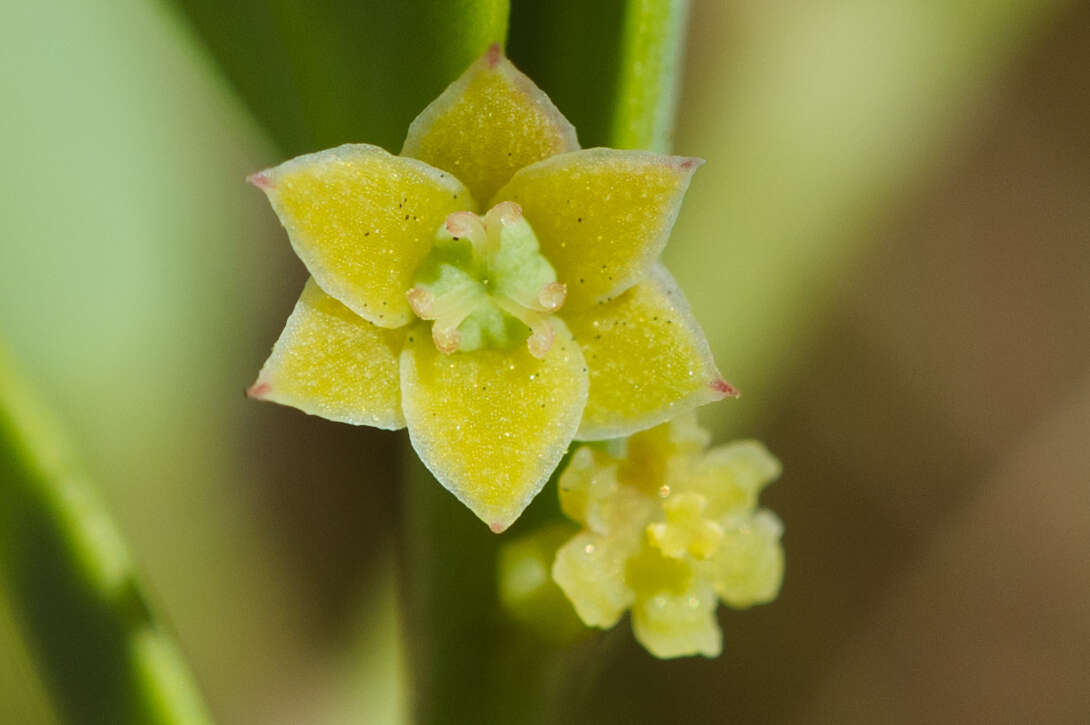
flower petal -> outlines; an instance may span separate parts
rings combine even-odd
[[[784,554],[781,540],[783,525],[775,514],[766,510],[760,510],[751,516],[741,517],[727,528],[718,556],[711,563],[715,588],[725,603],[737,609],[771,601],[778,595],[782,582],[784,570]]]
[[[410,126],[401,154],[419,159],[455,175],[467,185],[479,203],[484,203],[520,168],[550,156],[579,148],[574,128],[540,89],[505,58],[499,46],[495,45],[418,115]]]
[[[620,535],[626,529],[639,529],[634,524],[650,517],[656,503],[631,486],[619,486],[617,478],[618,460],[604,451],[596,450],[590,446],[581,446],[575,451],[558,480],[558,492],[561,509],[570,518],[582,524],[593,533]]]
[[[401,409],[398,359],[405,335],[404,331],[380,328],[361,318],[323,292],[311,278],[307,284],[271,354],[248,393],[252,397],[288,405],[331,420],[392,430],[402,428],[405,424]]]
[[[604,628],[613,627],[634,600],[633,592],[625,583],[625,565],[632,552],[632,543],[620,537],[603,536],[582,531],[558,549],[552,568],[553,579],[564,592],[586,625]]]
[[[778,460],[772,456],[763,444],[754,440],[742,440],[721,445],[709,450],[692,472],[688,488],[703,495],[708,502],[708,517],[718,518],[728,515],[751,512],[755,508],[760,491],[769,483],[779,477],[782,467]]]
[[[449,213],[470,208],[474,202],[458,180],[419,161],[394,156],[379,147],[363,144],[348,144],[328,150],[302,156],[250,177],[251,182],[265,191],[290,238],[294,249],[320,287],[363,318],[379,326],[389,328],[403,326],[414,318],[404,295],[411,286],[412,275],[431,248],[435,234]]]
[[[624,440],[624,456],[620,464],[620,477],[623,482],[643,492],[655,495],[658,505],[662,505],[664,488],[667,495],[679,480],[687,479],[691,475],[692,461],[698,458],[710,441],[711,435],[698,424],[695,411],[688,411],[670,419],[664,423],[639,432]]]
[[[439,481],[497,533],[507,528],[540,490],[558,464],[578,427],[587,395],[587,373],[582,354],[564,324],[554,319],[555,341],[542,361],[532,357],[525,344],[507,350],[488,349],[444,355],[437,350],[423,325],[411,329],[401,360],[403,407],[412,442],[420,458]]]
[[[700,654],[709,657],[717,657],[722,651],[722,634],[716,618],[718,600],[714,591],[707,587],[697,587],[690,591],[679,593],[661,592],[653,596],[638,599],[632,609],[632,624],[635,637],[650,653],[659,658],[670,658]]]
[[[651,152],[597,148],[558,155],[522,169],[496,195],[492,203],[510,200],[519,204],[538,237],[542,251],[568,289],[566,308],[573,311],[616,296],[646,276],[664,247],[695,168],[702,162],[696,159],[663,155]]]
[[[664,268],[657,266],[650,277],[616,299],[566,319],[585,356],[590,373],[590,390],[587,405],[577,439],[597,440],[624,436],[648,428],[698,406],[721,399],[734,391],[720,378],[702,330],[692,316],[682,294]]]

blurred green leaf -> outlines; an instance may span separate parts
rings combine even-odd
[[[118,725],[172,723],[191,725],[211,721],[170,636],[159,627],[148,608],[131,567],[126,548],[91,487],[58,434],[14,376],[10,366],[0,350],[0,568],[7,595],[33,647],[56,705],[70,722]]]
[[[688,0],[558,0],[546,3],[529,0],[513,0],[509,52],[514,62],[541,86],[576,127],[583,147],[603,146],[648,149],[663,152],[670,150],[688,7]]]
[[[214,713],[232,721],[263,721],[293,695],[275,679],[318,658],[309,606],[316,596],[267,545],[289,537],[267,518],[278,469],[262,454],[277,418],[241,395],[286,319],[303,280],[302,270],[261,194],[243,182],[245,175],[278,156],[178,14],[161,2],[51,0],[22,4],[0,22],[0,86],[0,96],[11,100],[0,115],[0,142],[7,171],[0,180],[0,196],[7,200],[0,222],[0,334],[45,406],[57,416],[138,561],[143,580],[180,639]],[[0,672],[0,723],[38,722],[17,717],[26,689]]]
[[[503,42],[507,30],[508,0],[399,0],[395,2],[361,2],[349,0],[241,0],[225,3],[218,0],[175,0],[175,4],[186,14],[241,95],[284,152],[293,155],[349,142],[369,142],[397,152],[411,119],[493,42]]]

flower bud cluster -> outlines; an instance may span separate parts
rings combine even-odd
[[[665,658],[699,654],[711,657],[721,653],[722,635],[715,614],[720,601],[739,608],[770,601],[777,595],[783,575],[782,526],[775,514],[757,507],[758,492],[780,474],[780,464],[757,441],[740,441],[707,449],[709,438],[692,413],[614,444],[615,448],[589,445],[578,448],[559,480],[560,503],[565,513],[584,528],[558,549],[551,573],[586,625],[610,628],[630,609],[635,637],[654,655]]]

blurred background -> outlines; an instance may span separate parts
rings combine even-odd
[[[692,7],[674,147],[704,159],[665,257],[710,337],[720,368],[745,396],[701,411],[719,438],[760,436],[783,461],[786,473],[762,498],[786,523],[787,576],[778,602],[748,611],[720,610],[725,647],[719,660],[655,661],[634,643],[626,625],[583,646],[591,660],[565,707],[569,722],[1086,722],[1090,704],[1090,3],[1054,0],[819,0],[695,0]],[[443,86],[404,90],[411,69],[444,52],[413,36],[384,66],[336,66],[337,53],[380,41],[389,23],[410,22],[393,3],[291,3],[160,1],[0,3],[0,342],[65,426],[131,548],[153,602],[178,639],[217,720],[226,723],[398,722],[407,716],[412,661],[401,638],[395,574],[403,499],[402,434],[350,428],[243,398],[306,279],[263,196],[243,183],[244,175],[295,154],[347,141],[372,141],[397,151],[407,121]],[[0,597],[0,723],[56,722],[8,600]],[[590,146],[598,132],[582,98],[534,71],[550,58],[534,41],[541,5],[513,3],[509,54],[550,92]],[[595,27],[569,30],[589,44]]]

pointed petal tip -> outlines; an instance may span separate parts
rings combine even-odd
[[[245,178],[247,182],[256,187],[265,191],[272,189],[274,185],[271,178],[266,171],[262,171],[251,174]]]
[[[718,378],[710,383],[710,387],[724,398],[738,398],[741,394],[739,390],[722,378]]]
[[[258,400],[264,400],[270,391],[271,392],[272,386],[267,382],[259,380],[245,390],[246,396]]]
[[[678,165],[681,170],[689,172],[694,171],[705,163],[704,159],[696,157],[679,157]]]
[[[503,57],[503,51],[500,43],[496,42],[491,44],[486,52],[485,57],[488,67],[491,69],[495,68]]]
[[[502,533],[508,528],[509,524],[505,524],[498,521],[494,521],[489,524],[489,528],[493,533],[498,534]]]

